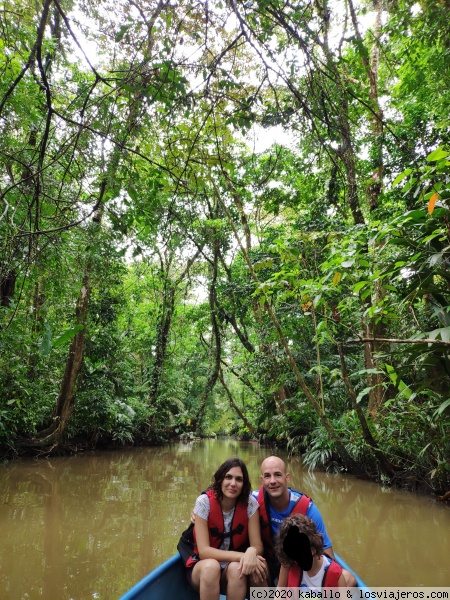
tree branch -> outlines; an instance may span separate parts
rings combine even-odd
[[[407,339],[405,340],[393,338],[381,338],[375,337],[373,338],[361,338],[354,340],[347,340],[345,344],[351,344],[373,342],[383,342],[403,344],[435,344],[447,346],[450,346],[450,342],[442,340],[432,339]]]

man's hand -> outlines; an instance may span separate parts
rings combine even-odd
[[[240,574],[240,579],[244,575],[249,575],[255,572],[257,568],[258,564],[258,557],[256,553],[256,549],[252,547],[249,547],[242,556],[240,560],[239,566]]]
[[[270,576],[267,562],[265,558],[258,555],[257,558],[257,565],[255,570],[249,577],[250,581],[250,585],[256,587],[260,587],[269,586],[270,580]]]

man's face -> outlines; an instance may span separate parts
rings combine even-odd
[[[263,486],[271,498],[279,498],[286,494],[286,493],[290,479],[290,474],[286,473],[284,464],[279,458],[269,458],[264,460],[261,466],[261,477]]]

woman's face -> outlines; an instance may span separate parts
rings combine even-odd
[[[224,498],[237,499],[242,491],[244,478],[243,477],[242,469],[239,467],[232,467],[225,475],[221,485],[221,490]]]

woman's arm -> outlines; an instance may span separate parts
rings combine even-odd
[[[250,517],[248,525],[249,537],[250,547],[255,548],[257,555],[263,555],[263,545],[261,537],[260,528],[259,510],[258,510]]]
[[[242,574],[247,575],[254,573],[256,571],[260,572],[262,578],[264,571],[264,566],[258,559],[258,555],[262,556],[263,552],[263,546],[260,533],[259,511],[257,509],[256,512],[250,517],[248,525],[249,539],[250,546],[241,557],[240,562],[240,569]]]

